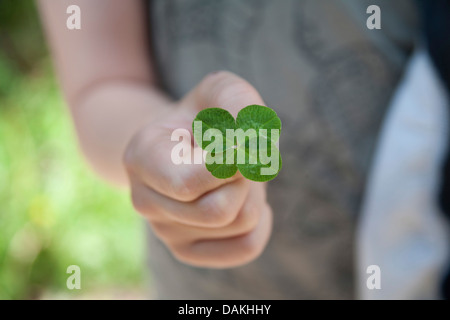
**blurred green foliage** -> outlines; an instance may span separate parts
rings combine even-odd
[[[51,291],[51,296],[75,297],[80,294],[104,288],[105,292],[112,288],[124,290],[142,290],[148,284],[144,281],[145,257],[145,233],[142,221],[133,211],[126,193],[114,190],[98,180],[89,170],[78,151],[70,121],[52,71],[50,59],[47,54],[34,2],[30,0],[0,0],[0,299],[20,299],[39,298]],[[82,273],[82,288],[79,292],[66,289],[66,270],[69,265],[79,265]]]

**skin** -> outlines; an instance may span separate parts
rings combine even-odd
[[[214,178],[203,165],[175,165],[170,161],[171,150],[176,143],[170,139],[173,130],[179,128],[191,129],[192,121],[200,110],[207,107],[226,107],[235,117],[240,109],[251,104],[264,104],[258,92],[246,81],[234,74],[223,71],[208,75],[180,101],[173,101],[159,90],[152,63],[152,55],[148,48],[148,35],[146,31],[145,8],[141,0],[76,0],[81,9],[82,30],[67,30],[66,25],[66,9],[74,0],[39,0],[38,4],[63,91],[68,103],[81,150],[94,171],[111,183],[129,189],[134,208],[149,222],[154,232],[165,244],[176,258],[190,265],[213,268],[226,268],[240,266],[257,258],[263,251],[269,239],[272,225],[272,211],[266,200],[266,184],[248,181],[238,174],[230,179],[222,180]]]

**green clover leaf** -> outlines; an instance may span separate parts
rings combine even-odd
[[[282,165],[281,155],[276,145],[281,131],[281,121],[275,112],[268,107],[257,105],[249,105],[238,113],[236,121],[228,111],[220,108],[213,108],[205,109],[199,112],[193,122],[194,139],[201,148],[207,151],[206,160],[206,168],[214,177],[222,179],[230,178],[239,170],[242,175],[249,180],[261,182],[272,180],[278,175]]]

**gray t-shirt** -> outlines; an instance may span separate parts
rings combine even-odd
[[[413,0],[276,0],[154,0],[150,2],[152,42],[156,66],[164,89],[175,98],[180,98],[197,84],[207,73],[218,70],[227,70],[237,73],[255,86],[268,106],[275,109],[284,124],[280,144],[283,160],[283,168],[278,177],[269,184],[268,197],[274,212],[274,228],[268,247],[259,259],[243,267],[225,270],[212,270],[187,266],[174,259],[164,245],[149,232],[150,253],[149,257],[159,298],[182,299],[343,299],[354,297],[354,231],[374,148],[385,111],[418,35],[415,4]],[[366,27],[367,7],[374,4],[381,7],[382,30],[370,30]]]

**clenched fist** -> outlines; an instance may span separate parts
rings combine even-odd
[[[178,142],[171,141],[172,132],[176,129],[183,128],[192,132],[192,121],[201,109],[213,107],[220,107],[228,110],[234,117],[242,107],[253,104],[264,104],[258,92],[247,82],[235,75],[228,72],[220,72],[207,76],[201,83],[179,102],[167,107],[168,111],[144,127],[135,134],[128,145],[124,157],[124,163],[130,181],[132,201],[135,209],[149,221],[155,234],[163,241],[177,259],[191,265],[214,268],[234,267],[248,263],[258,257],[264,249],[270,236],[272,223],[272,211],[266,200],[266,184],[246,180],[238,173],[232,178],[223,180],[213,177],[203,164],[177,165],[171,161],[171,151]],[[191,140],[192,149],[195,143]]]

